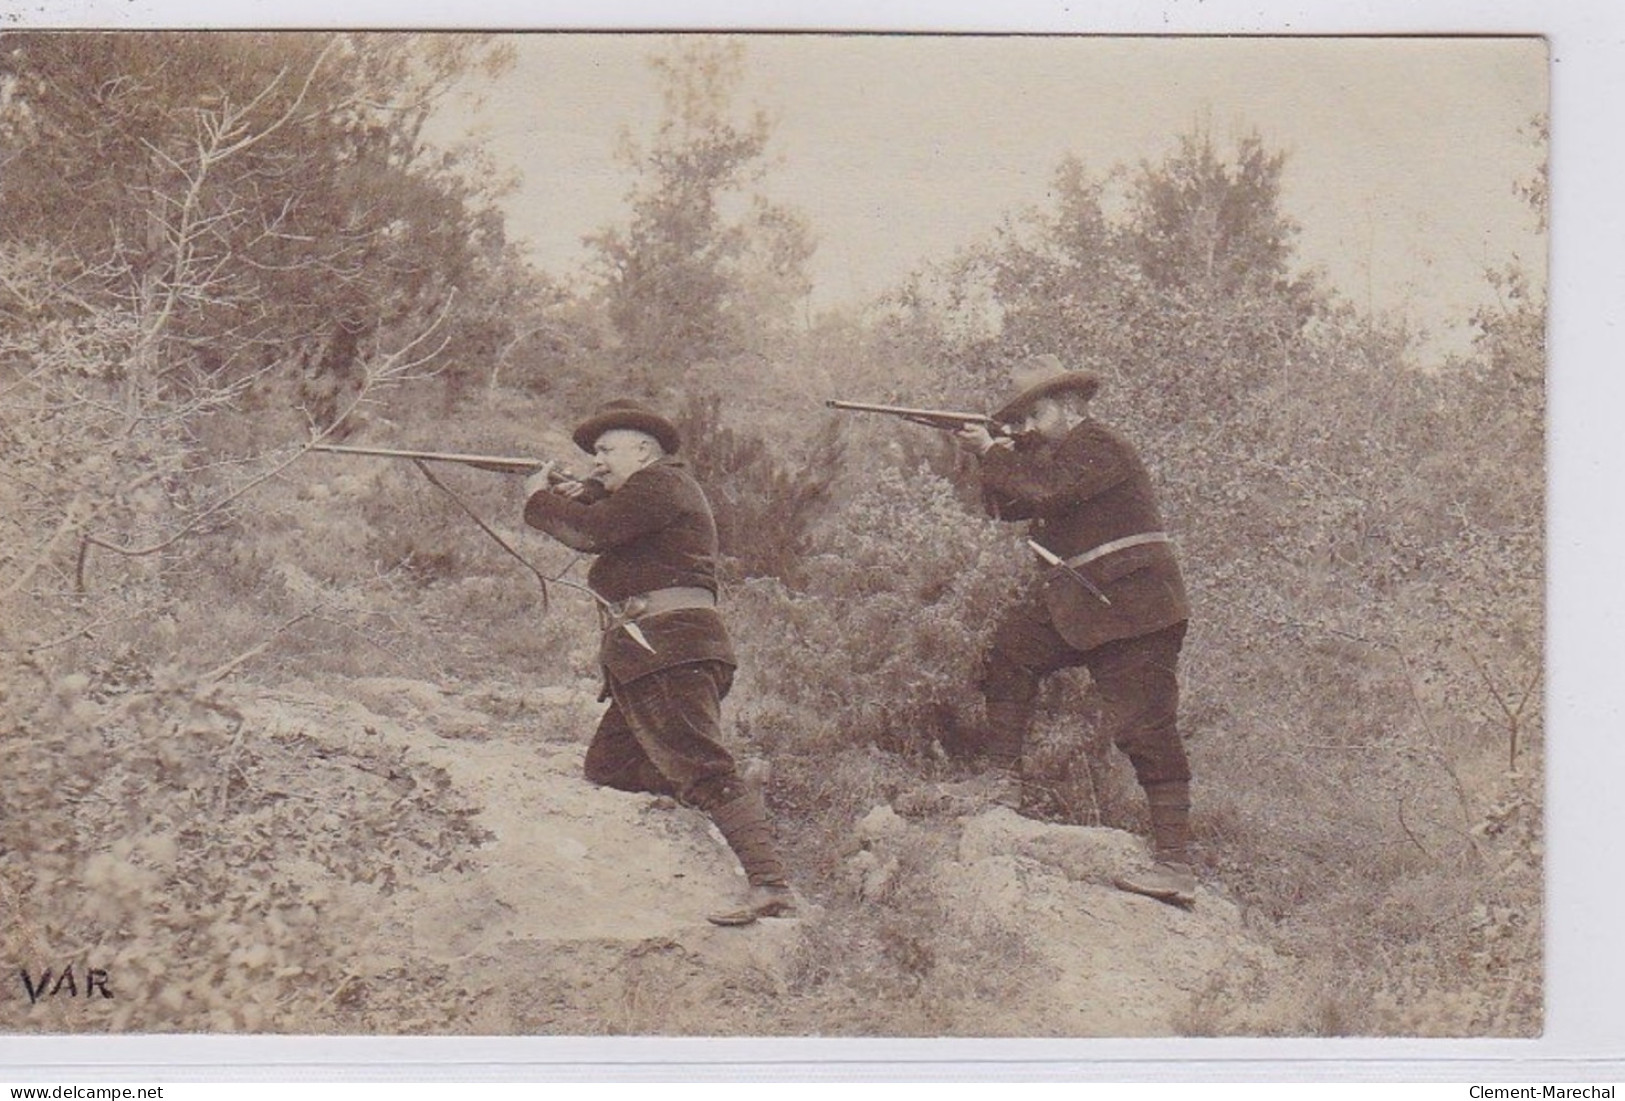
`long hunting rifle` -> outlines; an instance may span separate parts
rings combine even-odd
[[[419,451],[399,449],[360,447],[317,443],[311,445],[311,450],[330,453],[381,457],[458,464],[490,472],[510,474],[531,474],[546,465],[545,461],[531,458]],[[554,469],[549,472],[549,485],[582,480],[565,471]]]
[[[876,413],[896,417],[912,423],[944,431],[957,431],[971,425],[982,425],[993,436],[1009,436],[1010,432],[1007,426],[995,421],[989,415],[944,410],[903,407],[828,399],[825,405],[838,410]]]

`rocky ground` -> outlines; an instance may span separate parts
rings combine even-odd
[[[1272,1031],[1293,995],[1288,968],[1249,931],[1239,908],[1209,886],[1188,911],[1114,890],[1111,876],[1146,859],[1142,840],[1119,831],[1033,822],[991,802],[975,780],[920,785],[829,829],[838,833],[838,863],[800,884],[807,899],[801,917],[719,929],[703,917],[745,887],[736,864],[704,816],[665,800],[595,788],[580,778],[581,754],[600,709],[593,681],[536,688],[493,682],[452,692],[415,678],[305,678],[241,691],[218,833],[198,843],[228,876],[262,886],[219,890],[218,925],[146,945],[228,943],[242,982],[269,984],[252,1013],[224,1004],[196,1026],[218,1031],[467,1034],[1155,1036]],[[171,1015],[129,1000],[95,1018],[69,1017],[60,1005],[6,1002],[21,1029],[168,1031],[205,987],[235,980],[217,970],[185,987],[151,985]],[[296,909],[331,953],[319,968],[288,944]],[[139,841],[130,862],[155,853],[178,868],[170,842]],[[282,923],[263,952],[253,926],[260,920]]]

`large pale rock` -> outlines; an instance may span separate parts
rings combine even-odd
[[[1008,808],[997,807],[965,822],[959,839],[959,859],[969,864],[996,856],[1023,856],[1064,873],[1069,879],[1103,883],[1147,860],[1144,843],[1132,835],[1114,829],[1045,823],[1023,817]]]

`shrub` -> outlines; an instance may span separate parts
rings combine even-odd
[[[724,424],[720,395],[692,392],[674,418],[684,440],[683,453],[707,491],[717,523],[721,551],[729,571],[735,578],[777,577],[795,584],[802,576],[802,563],[812,546],[814,525],[829,503],[845,450],[838,422],[831,422],[795,455],[779,455],[763,436]]]
[[[849,504],[804,567],[805,593],[766,579],[750,582],[730,592],[731,616],[747,643],[745,684],[756,707],[771,703],[817,725],[817,731],[785,732],[791,751],[822,745],[869,745],[912,754],[925,753],[946,724],[971,720],[979,698],[975,686],[986,633],[1025,571],[1024,557],[1007,531],[962,510],[949,483],[929,473],[882,469]]]

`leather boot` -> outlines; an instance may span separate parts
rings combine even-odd
[[[1191,865],[1185,863],[1158,861],[1150,869],[1121,876],[1114,880],[1114,885],[1121,890],[1150,897],[1170,904],[1186,908],[1193,906],[1195,901],[1196,879]]]
[[[1018,701],[999,700],[986,702],[986,720],[982,741],[982,750],[996,774],[996,781],[990,795],[991,802],[1021,814],[1026,805],[1023,763],[1024,746],[1033,723],[1034,711],[1032,704]]]
[[[982,752],[1000,765],[1018,770],[1026,742],[1034,722],[1034,707],[1032,703],[1012,700],[988,700],[985,706],[986,720],[982,741]]]
[[[1188,781],[1144,784],[1151,818],[1154,862],[1150,870],[1120,877],[1113,882],[1120,889],[1154,898],[1171,904],[1188,907],[1195,903],[1196,881],[1191,863],[1190,799]]]
[[[785,868],[776,851],[764,801],[758,789],[747,786],[741,795],[712,809],[710,816],[737,857],[746,874],[750,889],[740,907],[709,915],[708,920],[715,924],[727,926],[748,925],[763,917],[786,916],[794,913],[796,906]]]

